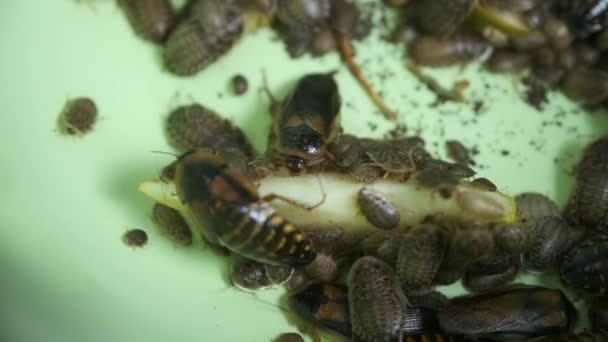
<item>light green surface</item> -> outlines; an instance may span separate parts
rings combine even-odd
[[[272,303],[282,292],[272,291],[254,296],[230,288],[225,278],[226,261],[220,260],[198,243],[189,248],[178,248],[159,235],[148,216],[152,203],[135,189],[138,181],[156,176],[169,157],[148,152],[154,150],[170,151],[163,134],[162,120],[171,108],[195,99],[233,119],[262,151],[270,123],[266,99],[258,90],[262,68],[266,68],[271,87],[281,96],[294,81],[306,72],[340,69],[337,78],[344,100],[357,108],[345,104],[343,111],[345,132],[379,137],[394,125],[380,117],[335,54],[322,59],[290,60],[272,32],[266,30],[245,38],[223,59],[194,78],[179,79],[160,70],[160,50],[134,36],[117,7],[109,1],[96,3],[95,9],[66,0],[18,0],[0,4],[0,39],[3,43],[0,70],[3,79],[0,97],[2,199],[0,209],[0,270],[0,338],[4,341],[208,341],[212,340],[267,341],[282,332],[295,330]],[[587,114],[555,93],[544,112],[537,112],[518,99],[510,77],[480,74],[476,66],[433,73],[447,84],[455,77],[470,77],[473,87],[466,93],[471,101],[484,100],[484,112],[476,117],[470,104],[446,104],[437,108],[429,108],[433,95],[413,81],[400,62],[401,48],[381,42],[377,34],[358,46],[358,60],[365,63],[367,73],[414,133],[418,128],[432,150],[443,152],[443,140],[457,137],[467,144],[479,145],[478,161],[487,167],[479,171],[511,195],[525,190],[545,192],[563,205],[572,186],[571,167],[583,145],[608,129],[608,114]],[[60,136],[54,131],[57,115],[68,97],[89,96],[96,100],[102,118],[93,133],[81,139]],[[146,248],[134,251],[121,244],[120,237],[126,228],[145,228],[152,239]],[[235,97],[228,93],[228,79],[237,72],[248,76],[251,88],[245,97]],[[561,126],[540,127],[542,122],[551,120],[562,111]],[[386,70],[396,75],[383,83],[376,73]],[[367,126],[370,119],[379,126],[374,133]],[[477,123],[464,126],[463,121],[475,118]],[[512,152],[506,158],[499,153],[503,148]],[[538,142],[542,149],[531,148],[530,141]],[[457,286],[448,293],[460,292]]]

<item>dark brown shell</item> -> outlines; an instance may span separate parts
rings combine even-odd
[[[328,151],[334,156],[336,165],[341,168],[349,168],[360,163],[361,159],[365,153],[359,138],[352,135],[344,134],[339,134],[336,139],[329,147]]]
[[[599,236],[587,240],[577,246],[566,255],[561,264],[561,277],[564,283],[568,286],[598,294],[608,294],[608,236]]]
[[[69,135],[82,135],[91,131],[98,117],[98,112],[96,104],[91,98],[81,97],[67,101],[59,118],[59,129],[61,133]]]
[[[557,263],[563,255],[583,237],[584,230],[570,226],[566,221],[558,217],[547,216],[537,221],[534,231],[534,237],[529,250],[522,255],[522,264],[526,269],[541,272],[545,271],[550,267]]]
[[[172,208],[156,202],[152,211],[153,219],[166,235],[174,241],[183,245],[192,245],[192,232],[186,221],[178,211]]]
[[[410,151],[401,144],[395,141],[376,141],[366,150],[366,154],[375,165],[388,172],[403,173],[411,172],[415,170],[415,164]]]
[[[447,237],[442,229],[435,225],[429,224],[423,224],[416,227],[406,234],[401,240],[396,267],[396,271],[406,294],[420,294],[432,290],[432,284],[443,258],[447,245]]]
[[[247,291],[255,291],[272,286],[272,282],[268,277],[266,271],[265,264],[248,259],[240,258],[233,265],[230,274],[231,283],[240,289]]]
[[[469,183],[473,186],[479,189],[482,189],[490,192],[494,192],[498,190],[497,186],[491,181],[489,179],[485,178],[477,178]]]
[[[211,149],[217,151],[233,148],[241,150],[248,162],[254,155],[253,150],[242,131],[237,127],[233,126],[229,120],[221,118],[217,113],[199,104],[193,104],[179,107],[172,112],[167,119],[167,129],[168,135],[172,143],[181,151],[185,151],[200,147]]]
[[[418,25],[423,30],[428,33],[440,36],[448,36],[457,30],[459,27],[467,18],[471,13],[476,3],[476,0],[435,0],[431,1],[418,1],[415,10]]]
[[[290,31],[314,31],[331,15],[331,4],[329,0],[277,0],[277,16],[282,24],[289,28]]]
[[[498,73],[515,73],[527,69],[531,63],[531,59],[529,54],[519,52],[503,51],[496,51],[492,56],[487,62],[487,66],[490,71]]]
[[[475,292],[482,292],[497,288],[513,281],[519,272],[519,261],[514,257],[507,255],[501,255],[482,259],[473,263],[468,267],[463,279],[463,286],[468,289]]]
[[[165,47],[165,64],[168,70],[179,76],[187,76],[195,74],[217,60],[221,56],[230,49],[243,32],[243,16],[239,9],[227,1],[219,0],[197,1],[192,9],[189,17],[178,25],[169,37]]]
[[[354,335],[366,341],[385,340],[398,336],[402,327],[407,308],[407,300],[400,287],[398,277],[389,265],[375,257],[365,256],[356,261],[351,268],[348,275],[348,298],[351,313],[350,317]]]
[[[472,160],[468,150],[462,143],[456,140],[447,140],[446,145],[447,153],[450,158],[456,162],[463,165],[470,165],[472,162]]]
[[[608,230],[608,138],[601,138],[587,147],[577,169],[576,184],[568,205],[566,212],[568,220],[572,222],[581,224],[593,229]]]
[[[175,12],[169,0],[118,0],[118,5],[121,7],[134,31],[142,38],[156,42],[160,42],[164,41],[175,24],[176,18]]]
[[[315,259],[309,264],[305,268],[306,272],[311,279],[315,281],[326,282],[330,282],[336,279],[339,271],[338,264],[333,256],[324,253],[318,252]]]
[[[416,39],[410,44],[409,51],[411,57],[417,63],[421,65],[440,67],[468,63],[478,58],[491,48],[489,42],[480,36],[469,34],[459,34],[445,39],[429,36],[421,36]]]
[[[519,212],[520,221],[525,222],[535,222],[547,216],[552,216],[557,217],[561,216],[559,208],[555,202],[543,194],[537,193],[529,192],[520,194],[515,197],[516,204]]]
[[[129,229],[123,236],[123,240],[127,245],[127,246],[135,248],[136,247],[142,247],[147,244],[148,240],[147,234],[144,230],[140,229]]]
[[[598,70],[583,68],[578,68],[568,71],[563,77],[561,85],[561,89],[567,97],[575,101],[592,104],[601,102],[608,98],[608,73]]]
[[[524,339],[537,336],[564,334],[571,332],[576,320],[576,312],[572,305],[561,291],[536,286],[518,285],[513,285],[480,294],[453,298],[445,309],[440,310],[438,316],[441,329],[446,333],[459,335],[472,336],[479,338],[488,337],[493,339],[506,340]]]
[[[378,228],[385,230],[390,230],[395,229],[398,225],[400,220],[400,216],[399,212],[389,200],[380,193],[367,188],[362,188],[358,193],[358,199],[357,199],[359,208],[363,214],[371,224]]]
[[[497,246],[499,248],[505,253],[511,255],[519,255],[529,249],[534,237],[534,231],[535,223],[515,223],[517,224],[500,225],[495,228],[494,235],[494,239]]]

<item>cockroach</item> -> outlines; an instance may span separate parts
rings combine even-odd
[[[522,264],[526,269],[539,272],[543,272],[558,262],[560,258],[582,238],[584,233],[584,229],[570,226],[566,221],[558,217],[546,216],[535,223],[534,236],[528,251],[522,254]]]
[[[444,39],[431,36],[420,36],[411,43],[409,48],[409,52],[413,60],[419,65],[439,67],[467,63],[484,55],[491,47],[488,41],[482,37],[471,34],[458,34],[451,37]]]
[[[511,255],[519,255],[529,249],[534,237],[534,231],[535,224],[530,222],[526,223],[521,223],[502,225],[497,226],[494,230],[494,240],[498,248],[505,253]]]
[[[153,219],[168,237],[175,242],[184,245],[192,245],[192,232],[186,221],[178,211],[174,209],[159,203],[155,203],[153,207],[152,214]]]
[[[328,151],[334,158],[334,163],[340,168],[348,169],[356,165],[360,164],[362,156],[366,155],[360,139],[352,135],[344,134],[339,134],[333,144],[330,145]]]
[[[396,234],[387,239],[383,242],[379,246],[374,255],[378,258],[382,260],[392,266],[397,264],[397,261],[401,243],[402,239],[402,234]]]
[[[234,76],[231,81],[232,85],[233,92],[237,95],[242,95],[247,92],[248,88],[248,82],[246,78],[242,75],[239,74]]]
[[[91,131],[96,121],[97,121],[98,113],[97,107],[95,103],[92,99],[85,97],[80,97],[67,101],[62,112],[59,117],[58,124],[59,131],[64,134],[81,136]]]
[[[293,274],[295,270],[294,268],[287,266],[279,265],[275,265],[265,264],[265,271],[267,276],[274,285],[282,285],[289,281]]]
[[[448,155],[451,159],[460,164],[468,166],[473,164],[470,154],[467,148],[460,142],[456,140],[448,140],[446,143],[446,147]]]
[[[507,255],[498,255],[480,259],[468,266],[462,281],[465,288],[475,292],[482,292],[498,288],[512,282],[518,274],[520,268],[519,261],[515,257]]]
[[[400,216],[399,212],[391,202],[379,192],[366,188],[362,188],[358,193],[357,202],[360,210],[370,223],[376,227],[383,230],[390,230],[395,229],[398,225],[400,220]]]
[[[266,272],[265,264],[253,260],[249,260],[244,258],[241,258],[233,264],[230,274],[230,278],[232,285],[243,291],[252,292],[272,287],[273,283],[268,276]]]
[[[341,129],[340,111],[341,105],[341,99],[337,85],[333,78],[333,73],[326,74],[310,74],[301,78],[295,88],[281,103],[278,110],[274,115],[271,139],[274,147],[278,152],[288,156],[288,168],[293,172],[298,173],[303,171],[309,164],[313,165],[323,161],[327,151],[327,145],[333,142]],[[273,103],[277,103],[268,89],[265,88]]]
[[[566,209],[566,216],[569,221],[587,226],[588,227],[608,231],[608,137],[603,137],[590,144],[585,150],[582,158],[577,167],[576,184]]]
[[[568,286],[575,288],[584,290],[591,293],[600,294],[608,294],[608,236],[602,235],[592,237],[587,239],[567,253],[562,261],[560,270],[562,281]]]
[[[561,89],[564,93],[567,96],[574,101],[590,104],[594,104],[599,103],[608,98],[608,72],[581,67],[570,70],[564,76],[561,83]]]
[[[338,264],[334,257],[330,255],[320,252],[318,252],[315,259],[309,264],[305,268],[306,272],[311,279],[316,281],[325,282],[329,282],[333,281],[337,278],[339,270]]]
[[[420,1],[416,3],[415,11],[418,25],[423,30],[428,33],[444,37],[450,35],[459,28],[459,27],[467,18],[471,14],[476,3],[474,0],[436,0],[434,1]]]
[[[337,45],[334,34],[332,30],[328,28],[324,28],[314,34],[311,42],[310,49],[313,56],[322,56],[337,49]]]
[[[302,31],[313,32],[323,25],[326,19],[329,18],[331,11],[331,0],[277,0],[276,7],[277,19],[291,31]]]
[[[483,189],[487,191],[493,192],[497,191],[497,187],[493,182],[486,178],[477,178],[472,181],[471,180],[471,185],[480,189]]]
[[[561,291],[535,286],[522,285],[516,284],[480,294],[453,298],[447,306],[438,313],[439,324],[442,330],[448,334],[461,335],[478,338],[487,338],[503,340],[520,340],[537,336],[567,334],[571,332],[577,319],[576,311],[568,299]]]
[[[221,151],[233,148],[242,151],[242,157],[246,163],[252,160],[254,155],[253,148],[241,130],[233,125],[230,121],[219,116],[216,112],[197,103],[179,107],[172,111],[167,119],[166,127],[168,136],[173,145],[181,151],[187,151],[198,147],[207,148],[216,151],[221,155]]]
[[[446,250],[448,242],[448,238],[443,230],[438,226],[431,224],[421,224],[410,231],[401,239],[396,266],[396,271],[401,283],[403,289],[407,295],[419,295],[428,292],[432,290],[432,285]]]
[[[379,141],[371,141],[367,142],[366,147],[365,154],[371,161],[373,165],[379,167],[383,170],[389,173],[402,174],[407,174],[416,170],[416,161],[417,151],[420,150],[420,153],[424,153],[423,144],[416,138],[406,138],[402,139]]]
[[[340,285],[335,285],[328,283],[312,285],[301,293],[292,296],[291,300],[292,306],[300,316],[324,328],[350,338],[352,333],[348,302],[347,288]],[[402,320],[401,332],[404,341],[453,341],[445,336],[437,335],[433,333],[439,331],[436,313],[436,309],[422,305],[409,306]],[[422,336],[429,338],[425,340]],[[444,340],[439,338],[444,336]]]
[[[300,334],[296,333],[284,333],[277,337],[274,341],[277,342],[304,342],[303,338]]]
[[[350,338],[352,334],[349,306],[348,291],[346,287],[337,284],[323,283],[311,285],[302,291],[290,297],[290,306],[299,317],[320,327]]]
[[[592,0],[588,1],[582,0],[575,0],[571,1],[565,0],[557,1],[557,11],[566,21],[569,27],[580,36],[585,37],[595,32],[600,31],[606,27],[606,19],[608,15],[608,0]]]
[[[448,171],[437,168],[429,168],[423,170],[416,174],[416,180],[420,186],[431,188],[437,191],[442,197],[446,198],[450,198],[452,194],[456,187],[460,182],[459,178],[454,174]]]
[[[608,296],[599,296],[593,299],[589,311],[589,315],[591,326],[593,330],[601,330],[608,331]]]
[[[549,17],[545,22],[542,29],[545,34],[550,45],[556,49],[561,49],[565,48],[571,44],[574,38],[574,37],[567,24],[563,21],[557,18],[553,17]]]
[[[164,58],[167,69],[178,76],[189,76],[195,74],[214,62],[231,48],[235,42],[242,34],[244,25],[242,11],[230,1],[217,0],[194,1],[188,17],[184,20],[171,32],[165,46]]]
[[[236,253],[254,260],[271,264],[295,267],[307,265],[315,259],[316,254],[309,239],[292,224],[279,215],[268,203],[274,199],[281,199],[291,203],[295,202],[274,194],[260,198],[256,187],[252,181],[235,170],[228,167],[226,163],[219,158],[201,149],[197,149],[185,153],[178,158],[175,179],[177,194],[181,202],[189,208],[194,222],[202,229],[207,241],[223,246]]]
[[[557,205],[551,198],[539,193],[527,192],[529,193],[522,193],[516,196],[515,199],[519,214],[519,217],[522,222],[535,222],[547,216],[557,217],[561,216],[559,207]]]
[[[117,3],[121,7],[134,31],[143,38],[155,42],[163,42],[167,37],[169,33],[172,29],[176,21],[176,17],[175,12],[169,0],[151,0],[146,1],[136,0],[118,0]]]
[[[449,302],[449,298],[439,291],[433,290],[433,291],[417,296],[409,296],[408,299],[410,302],[410,306],[419,307],[430,308],[428,309],[438,310],[445,307]]]
[[[347,281],[348,287],[348,298],[353,335],[365,341],[387,340],[398,337],[402,332],[402,327],[407,310],[408,302],[400,286],[398,277],[390,266],[384,262],[372,256],[364,256],[356,261],[352,266],[349,272]]]
[[[147,244],[148,238],[147,234],[144,230],[140,229],[129,229],[123,236],[123,240],[126,244],[128,246],[133,248],[142,247]]]
[[[496,51],[492,56],[487,62],[487,66],[490,71],[497,73],[516,73],[524,70],[530,67],[531,63],[531,59],[529,55],[521,52],[503,51]]]

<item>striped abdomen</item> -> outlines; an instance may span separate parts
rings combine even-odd
[[[291,223],[278,214],[273,207],[262,201],[237,205],[220,202],[213,203],[212,207],[218,223],[216,228],[219,239],[223,245],[236,253],[254,260],[271,264],[288,265],[294,267],[306,265],[313,261],[316,255],[308,238]]]

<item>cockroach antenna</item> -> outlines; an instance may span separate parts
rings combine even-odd
[[[170,155],[176,157],[176,158],[180,156],[178,155],[170,152],[162,151],[149,151],[152,153],[161,154]]]

